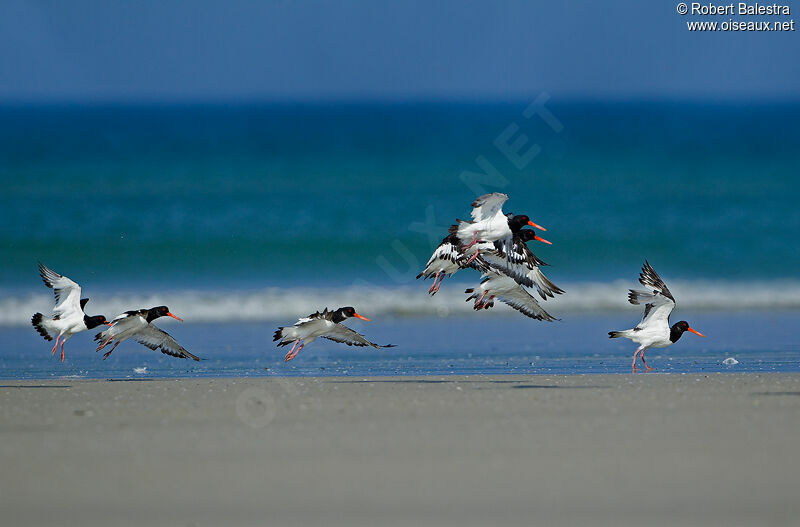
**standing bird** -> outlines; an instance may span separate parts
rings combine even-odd
[[[629,290],[628,300],[632,304],[637,305],[645,301],[645,308],[643,318],[635,328],[629,330],[609,332],[609,338],[627,338],[640,345],[634,353],[632,366],[633,371],[637,371],[636,362],[637,356],[641,353],[640,357],[647,371],[655,370],[646,364],[644,357],[645,352],[651,348],[664,348],[677,342],[686,330],[702,337],[706,337],[690,327],[687,321],[679,321],[670,327],[669,322],[670,315],[676,305],[675,300],[666,285],[649,263],[646,261],[640,274],[639,283],[653,291]]]
[[[178,344],[172,336],[152,324],[153,320],[163,316],[168,316],[181,321],[183,320],[172,314],[166,306],[158,306],[148,309],[143,309],[136,311],[128,311],[118,316],[112,321],[110,328],[97,334],[93,340],[100,342],[96,351],[100,351],[114,340],[115,342],[110,351],[106,352],[103,357],[103,361],[112,353],[119,343],[130,338],[153,350],[160,349],[162,353],[179,358],[190,358],[196,361],[201,360]]]
[[[368,319],[356,313],[354,307],[342,307],[334,311],[330,311],[326,308],[321,312],[317,312],[299,320],[292,326],[281,327],[275,332],[273,341],[278,341],[278,346],[285,346],[294,341],[293,348],[285,355],[285,363],[293,359],[305,345],[313,342],[317,337],[321,337],[352,346],[370,346],[376,349],[394,347],[394,345],[378,345],[367,340],[364,336],[340,323],[348,318],[355,317],[369,322]]]
[[[43,338],[48,341],[53,339],[52,335],[56,335],[56,340],[52,352],[54,356],[60,340],[61,346],[61,362],[65,361],[64,343],[74,334],[94,328],[102,324],[109,324],[103,315],[99,315],[90,317],[85,314],[84,308],[89,299],[81,299],[81,287],[69,278],[59,274],[45,266],[40,261],[39,266],[40,275],[46,286],[53,289],[56,302],[52,317],[45,317],[40,313],[35,313],[31,320],[32,325]]]
[[[471,249],[476,243],[501,241],[505,243],[510,242],[515,226],[517,231],[524,225],[529,225],[544,231],[544,228],[532,222],[526,215],[507,215],[503,213],[502,206],[508,199],[508,195],[501,193],[492,193],[478,197],[472,204],[473,209],[471,213],[472,221],[465,221],[459,220],[458,225],[452,230],[458,237],[464,251]],[[479,253],[479,248],[470,252],[474,259]]]

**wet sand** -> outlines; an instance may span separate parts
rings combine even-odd
[[[651,375],[631,376],[495,376],[401,378],[205,379],[110,381],[0,381],[0,482],[0,507],[5,525],[164,525],[407,526],[570,525],[612,526],[666,525],[741,526],[800,525],[800,374]]]

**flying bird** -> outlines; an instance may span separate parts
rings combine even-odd
[[[538,265],[546,265],[535,257],[524,243],[534,239],[547,244],[552,244],[528,229],[521,230],[523,226],[531,223],[527,216],[508,214],[507,218],[512,237],[511,245],[502,241],[489,242],[481,241],[474,243],[473,251],[469,251],[461,242],[458,236],[458,225],[450,226],[450,232],[433,252],[424,269],[416,278],[424,277],[424,279],[434,277],[434,282],[428,291],[432,296],[438,291],[445,277],[451,276],[461,269],[472,268],[484,273],[488,271],[490,266],[510,275],[516,273],[515,279],[532,287],[535,280],[538,285],[546,286],[539,291],[546,291],[551,297],[553,292],[562,292],[538,272]],[[528,265],[527,269],[521,269],[523,264]],[[512,260],[506,257],[507,252],[511,256]]]
[[[550,281],[542,272],[540,267],[548,265],[536,256],[527,245],[528,241],[534,240],[550,244],[530,229],[523,229],[513,234],[511,243],[504,246],[499,243],[495,243],[495,247],[482,251],[479,260],[498,273],[506,275],[519,284],[528,287],[535,287],[542,299],[553,298],[555,294],[561,294],[565,292]]]
[[[277,341],[279,346],[286,346],[293,341],[293,346],[284,358],[285,362],[293,359],[305,345],[312,343],[316,338],[320,337],[353,346],[370,346],[376,349],[394,347],[394,345],[379,345],[369,341],[364,336],[341,324],[344,320],[353,317],[368,321],[368,319],[358,314],[353,307],[342,307],[334,311],[330,311],[326,308],[321,312],[317,312],[298,320],[293,326],[279,327],[274,335],[273,341]]]
[[[501,207],[508,199],[508,195],[501,193],[492,193],[478,197],[472,204],[473,209],[471,213],[472,221],[458,220],[458,225],[452,230],[458,237],[463,247],[462,250],[467,251],[475,258],[480,252],[478,248],[472,249],[476,243],[501,241],[505,243],[510,241],[515,228],[519,230],[523,225],[529,225],[544,231],[545,229],[532,221],[525,215],[504,214]]]
[[[547,321],[557,320],[544,310],[533,296],[512,278],[506,275],[491,270],[484,274],[477,290],[472,288],[466,289],[465,293],[472,294],[465,301],[475,300],[474,310],[487,309],[494,305],[493,299],[497,298],[530,318]]]
[[[629,290],[628,300],[632,304],[636,305],[644,303],[645,307],[643,318],[635,328],[622,331],[609,331],[609,338],[628,338],[639,345],[633,356],[632,369],[636,371],[636,360],[638,354],[647,371],[655,370],[645,363],[644,354],[649,348],[663,348],[671,345],[678,341],[686,330],[702,337],[706,337],[689,326],[688,322],[680,321],[671,326],[669,324],[670,315],[676,305],[675,299],[663,281],[650,264],[646,261],[640,274],[639,282],[648,289],[647,291]]]
[[[153,350],[160,350],[164,354],[180,358],[188,358],[198,361],[202,359],[187,351],[169,334],[152,324],[155,319],[164,316],[168,316],[183,321],[170,312],[167,306],[158,306],[151,308],[125,312],[112,320],[110,328],[97,334],[93,339],[99,343],[96,351],[100,351],[112,342],[115,342],[110,351],[106,352],[103,357],[104,361],[120,343],[130,338]]]
[[[469,259],[460,248],[461,244],[456,233],[451,233],[444,238],[440,244],[434,251],[427,263],[425,268],[416,278],[424,277],[423,280],[434,276],[434,282],[428,291],[431,295],[435,295],[438,291],[444,278],[452,275],[461,269],[471,267],[484,272],[489,269],[482,262],[474,259],[468,263]],[[486,249],[494,248],[493,244],[488,243],[484,243]]]
[[[55,342],[52,352],[54,356],[60,342],[61,348],[61,362],[65,361],[64,343],[75,334],[94,328],[102,324],[109,324],[103,315],[91,316],[85,315],[84,308],[89,299],[81,299],[81,287],[68,277],[59,274],[45,266],[40,261],[39,266],[40,275],[46,286],[53,289],[56,303],[51,317],[46,317],[41,313],[35,313],[31,320],[32,325],[43,338],[48,341],[52,340],[55,334]]]

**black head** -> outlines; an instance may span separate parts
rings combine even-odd
[[[530,226],[544,231],[544,228],[531,221],[527,215],[512,215],[510,214],[506,216],[509,217],[508,223],[510,230],[514,233],[518,232],[525,226]]]
[[[521,229],[517,234],[520,240],[527,243],[529,241],[534,240],[542,242],[548,244],[552,243],[538,236],[533,230],[529,229]]]
[[[163,316],[168,316],[176,319],[182,321],[181,319],[171,313],[170,312],[167,306],[159,306],[148,309],[148,313],[146,318],[147,322],[151,322],[156,319]]]
[[[530,220],[528,216],[524,215],[514,215],[510,214],[506,216],[510,217],[509,218],[508,222],[510,230],[515,233],[520,231],[523,227],[527,225]]]
[[[680,321],[671,326],[670,337],[670,341],[674,343],[678,341],[684,332],[688,331],[696,334],[702,337],[706,336],[698,332],[689,326],[688,322],[684,321]]]
[[[105,324],[109,323],[103,315],[98,315],[90,317],[84,314],[84,322],[86,326],[89,330],[93,329],[100,325]]]
[[[334,312],[333,318],[333,322],[340,322],[348,318],[355,317],[364,320],[368,321],[370,320],[358,314],[353,307],[347,306],[349,307],[342,307],[338,309]]]

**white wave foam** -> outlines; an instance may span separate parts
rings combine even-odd
[[[295,318],[326,307],[354,306],[366,316],[449,316],[470,313],[472,303],[465,303],[464,288],[473,286],[462,282],[449,284],[447,280],[434,298],[427,296],[428,281],[411,286],[383,287],[365,285],[340,288],[275,288],[253,291],[200,291],[190,290],[148,294],[94,295],[87,307],[89,314],[105,314],[109,319],[127,310],[163,305],[188,322],[277,321],[289,323]],[[800,308],[800,282],[792,281],[756,283],[686,281],[669,284],[682,310],[759,310]],[[563,284],[566,294],[542,303],[555,317],[577,312],[612,312],[632,309],[626,298],[627,290],[636,282],[619,282]],[[49,313],[52,306],[52,294],[44,293],[15,296],[2,295],[0,302],[0,326],[15,326],[28,325],[33,312]],[[490,311],[497,314],[515,314],[510,308],[496,302],[496,307]]]

